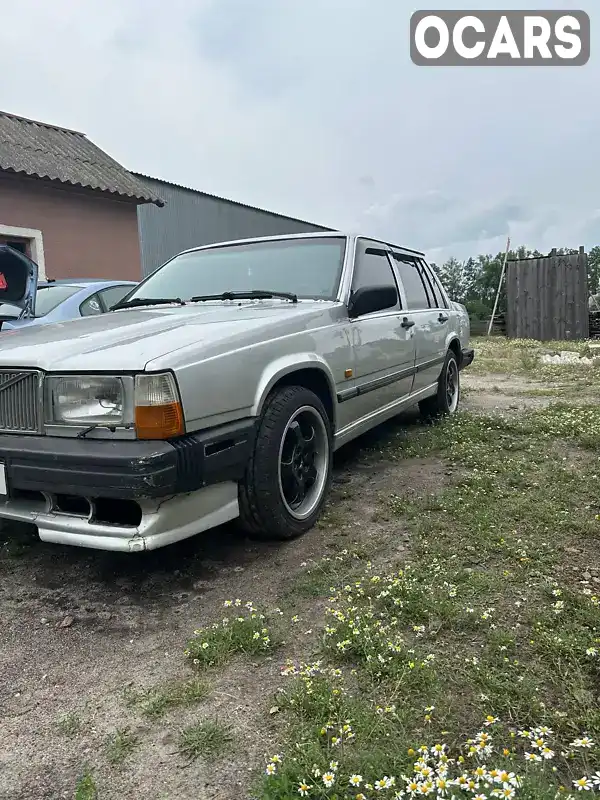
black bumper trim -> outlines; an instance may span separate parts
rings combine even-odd
[[[0,461],[5,463],[9,490],[43,491],[54,494],[121,499],[157,498],[192,491],[218,482],[241,479],[254,446],[256,422],[252,418],[194,433],[169,441],[149,441],[103,440],[0,434]]]
[[[473,362],[474,358],[474,348],[463,348],[461,352],[461,358],[459,366],[461,370],[468,366]]]

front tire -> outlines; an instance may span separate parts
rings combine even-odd
[[[267,399],[259,424],[253,453],[239,489],[240,523],[247,532],[255,537],[283,540],[292,539],[308,531],[317,521],[330,488],[332,460],[332,426],[323,404],[316,394],[302,386],[287,386],[275,390]]]
[[[460,372],[456,355],[452,350],[448,350],[442,371],[438,380],[438,388],[436,394],[420,402],[419,407],[422,416],[426,419],[434,419],[453,414],[457,411],[460,399]]]

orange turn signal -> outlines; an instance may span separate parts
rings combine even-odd
[[[138,439],[163,440],[182,435],[185,431],[182,406],[178,401],[159,405],[151,405],[135,406],[135,425]]]

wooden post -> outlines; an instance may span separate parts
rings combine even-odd
[[[492,330],[493,324],[497,309],[498,302],[502,284],[504,277],[510,245],[510,237],[508,237],[507,242],[505,254],[503,263],[499,282],[492,313],[489,324],[487,335],[490,336]]]

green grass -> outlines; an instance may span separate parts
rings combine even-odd
[[[529,379],[562,384],[558,388],[561,394],[570,393],[576,387],[587,387],[600,385],[600,367],[585,365],[561,365],[545,364],[540,361],[541,354],[555,354],[565,351],[577,352],[581,356],[589,356],[589,341],[539,342],[534,340],[512,339],[493,337],[473,337],[472,343],[477,353],[468,373],[477,375],[494,374],[502,374],[527,377]]]
[[[401,492],[389,498],[389,508],[413,530],[410,565],[379,571],[363,561],[363,575],[355,581],[340,574],[322,626],[321,663],[289,666],[287,687],[278,701],[291,726],[277,760],[268,762],[256,794],[263,800],[283,800],[304,791],[311,798],[354,798],[350,777],[362,776],[360,788],[366,797],[393,798],[403,774],[412,775],[418,746],[445,745],[466,764],[453,764],[448,774],[458,779],[481,763],[521,775],[520,797],[553,798],[558,788],[598,769],[600,752],[571,745],[585,733],[600,743],[600,705],[597,698],[600,675],[600,587],[584,579],[591,562],[599,564],[600,522],[596,517],[600,492],[600,408],[591,406],[580,409],[563,404],[511,420],[465,414],[436,426],[416,428],[399,444],[398,458],[438,456],[459,466],[455,483],[437,494],[420,497]],[[552,755],[544,767],[525,761],[525,753],[542,751]],[[539,729],[540,748],[518,731]],[[385,787],[385,776],[396,778],[393,786]],[[484,736],[493,736],[488,751]]]
[[[185,708],[198,704],[205,700],[210,695],[210,687],[204,680],[194,678],[189,680],[179,681],[154,687],[149,689],[135,692],[127,691],[126,700],[128,705],[137,707],[144,716],[153,719],[158,719],[174,709]]]
[[[226,615],[220,623],[214,623],[209,627],[197,629],[194,633],[194,637],[188,641],[185,651],[186,657],[198,668],[220,666],[226,663],[237,653],[257,655],[272,651],[277,644],[277,640],[269,627],[266,615],[249,602],[238,599],[225,602]]]
[[[79,715],[75,712],[70,712],[63,715],[57,720],[57,726],[62,734],[70,738],[77,736],[80,732],[82,728],[82,721]]]
[[[376,512],[388,521],[380,539],[369,537],[369,552],[341,537],[339,527],[352,523],[341,497],[328,511],[316,531],[329,542],[283,589],[284,614],[271,626],[266,615],[240,600],[226,602],[226,619],[199,630],[187,644],[186,655],[198,668],[223,666],[235,655],[254,659],[284,640],[299,660],[285,664],[276,696],[265,697],[264,738],[279,744],[268,753],[254,787],[255,800],[289,800],[295,796],[321,800],[393,800],[406,796],[551,800],[577,792],[576,780],[589,779],[582,796],[599,798],[600,733],[600,406],[595,404],[600,388],[600,369],[542,366],[538,354],[569,349],[586,352],[586,343],[538,343],[495,339],[477,341],[479,371],[522,376],[540,384],[523,390],[529,395],[561,400],[543,409],[509,417],[464,412],[438,424],[404,427],[362,454],[365,459],[385,456],[401,474],[403,462],[426,458],[446,464],[444,484],[419,496],[399,479],[394,493],[382,499]],[[188,760],[220,758],[232,744],[232,728],[206,720],[181,732],[178,749]],[[411,533],[408,551],[396,556],[393,520],[400,534]],[[296,621],[310,619],[311,639],[298,638]],[[170,705],[157,700],[157,715]],[[588,405],[576,405],[585,394]]]
[[[140,740],[138,736],[128,728],[122,728],[117,730],[108,737],[105,748],[106,757],[110,764],[115,765],[121,765],[137,748],[140,744]]]
[[[87,767],[77,782],[74,795],[74,800],[97,800],[98,794],[94,777]]]
[[[337,582],[344,576],[348,579],[355,574],[357,566],[360,564],[362,553],[355,549],[351,552],[345,547],[332,556],[326,556],[306,563],[295,577],[287,591],[288,597],[303,598],[313,598],[326,597],[330,592],[333,584]]]
[[[216,720],[206,720],[186,728],[180,733],[179,742],[179,751],[182,756],[191,761],[201,758],[207,761],[212,762],[222,757],[230,750],[233,740],[231,727]]]

